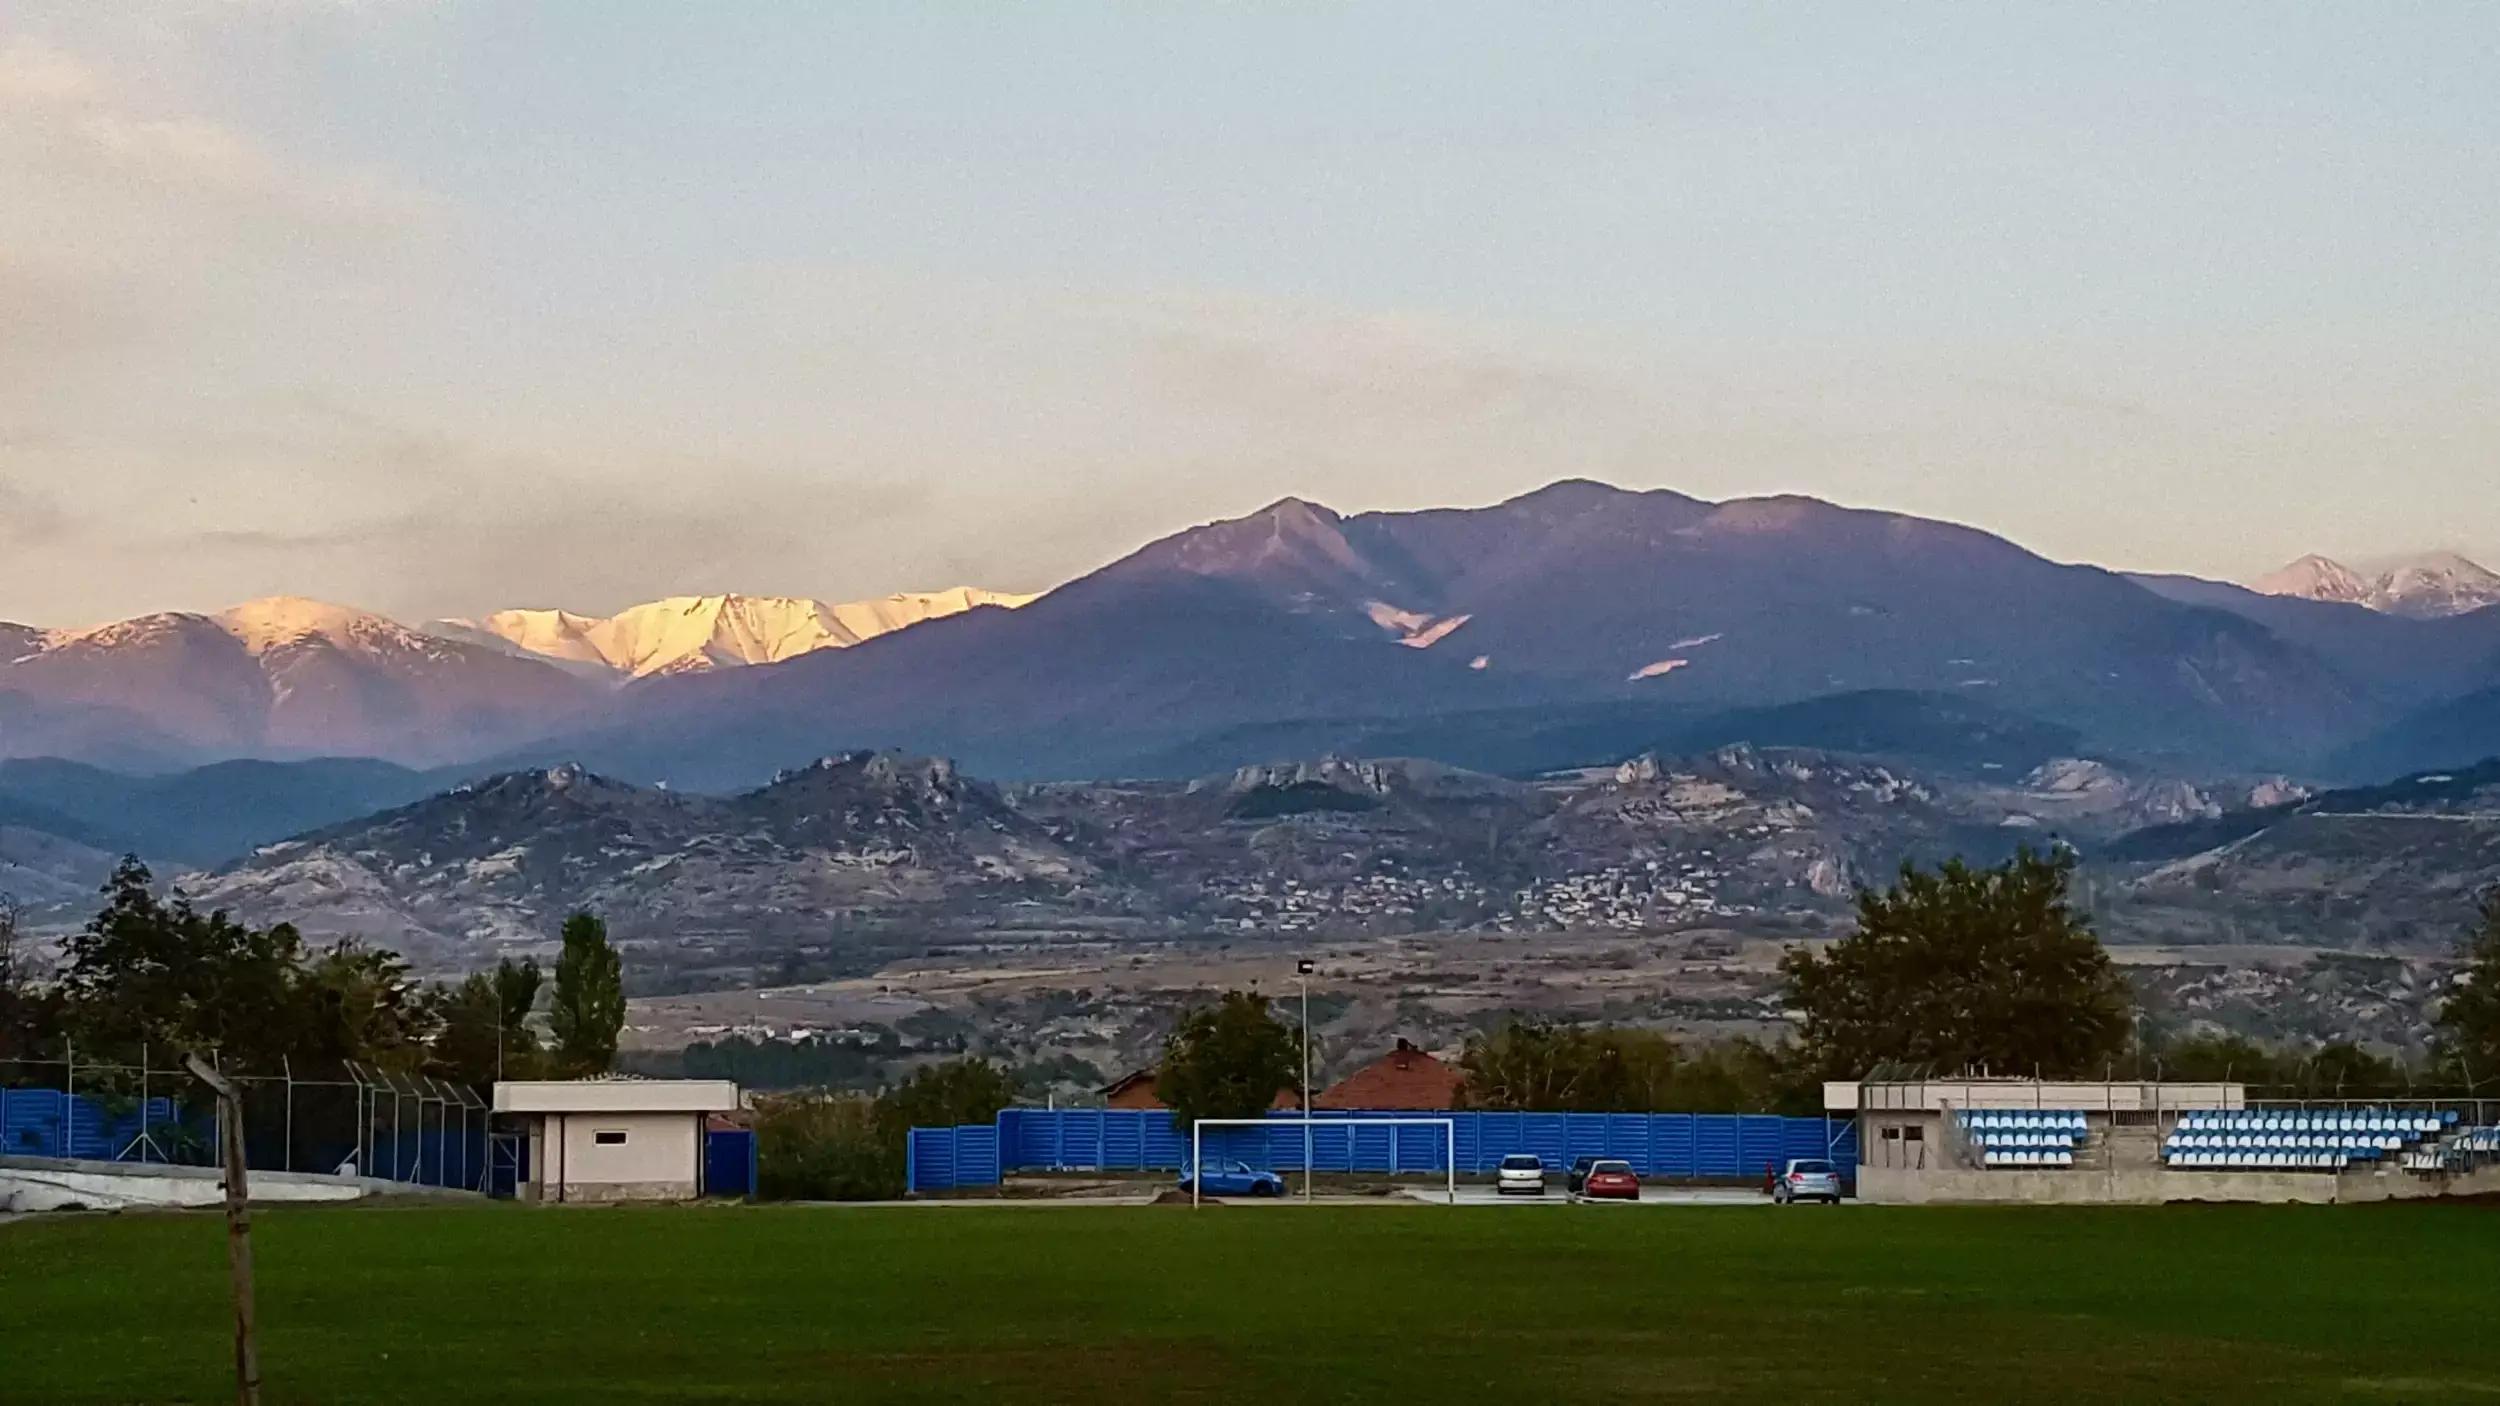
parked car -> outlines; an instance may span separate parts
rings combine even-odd
[[[1571,1163],[1566,1180],[1566,1193],[1577,1197],[1582,1191],[1587,1177],[1591,1169],[1600,1159],[1593,1156],[1584,1156],[1576,1159]]]
[[[1835,1164],[1823,1159],[1799,1159],[1790,1161],[1774,1186],[1773,1195],[1774,1201],[1784,1205],[1810,1199],[1837,1205],[1843,1198],[1841,1178]]]
[[[1639,1177],[1629,1161],[1605,1159],[1592,1161],[1583,1179],[1579,1194],[1583,1199],[1640,1200],[1641,1185]]]
[[[1254,1168],[1245,1162],[1236,1160],[1209,1165],[1205,1172],[1200,1194],[1214,1196],[1279,1197],[1287,1190],[1282,1177],[1273,1172]],[[1180,1170],[1178,1184],[1182,1191],[1192,1190],[1192,1168],[1185,1166]]]
[[[1545,1171],[1543,1161],[1533,1153],[1505,1155],[1497,1167],[1495,1188],[1498,1195],[1524,1194],[1542,1196],[1545,1190]]]

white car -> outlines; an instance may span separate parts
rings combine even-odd
[[[1779,1204],[1793,1204],[1808,1200],[1818,1200],[1837,1206],[1843,1198],[1843,1187],[1838,1170],[1830,1161],[1819,1159],[1791,1160],[1774,1187],[1774,1201]]]
[[[1496,1193],[1505,1196],[1518,1194],[1542,1196],[1545,1190],[1545,1170],[1541,1159],[1533,1154],[1511,1154],[1504,1157],[1496,1169]]]

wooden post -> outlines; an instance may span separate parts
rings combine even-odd
[[[224,1161],[224,1200],[228,1229],[228,1244],[235,1317],[235,1369],[238,1406],[259,1406],[260,1382],[255,1340],[254,1277],[250,1237],[244,1127],[240,1096],[236,1087],[195,1054],[184,1058],[189,1071],[212,1089],[217,1097],[219,1139]]]

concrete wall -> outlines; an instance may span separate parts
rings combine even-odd
[[[30,1213],[80,1208],[92,1210],[213,1207],[223,1204],[222,1173],[213,1168],[73,1160],[0,1157],[0,1212]],[[436,1188],[318,1174],[253,1171],[247,1178],[253,1204],[339,1202],[393,1194],[464,1195]]]
[[[2089,1170],[2011,1169],[1971,1170],[1933,1167],[1920,1171],[1861,1164],[1856,1189],[1861,1200],[1886,1204],[2153,1204],[2176,1202],[2238,1202],[2276,1204],[2335,1204],[2500,1193],[2500,1167],[2459,1176],[2424,1175],[2383,1168],[2341,1172],[2175,1171],[2159,1166],[2119,1166]]]
[[[599,1112],[548,1115],[532,1120],[530,1162],[535,1199],[548,1202],[587,1203],[635,1200],[685,1200],[699,1195],[705,1115],[679,1112],[649,1113]],[[601,1134],[622,1135],[622,1143],[602,1143]]]
[[[2194,1109],[2236,1109],[2245,1106],[2245,1087],[2239,1084],[2063,1081],[2048,1082],[2002,1079],[1971,1079],[1898,1082],[1829,1082],[1824,1085],[1825,1109],[1837,1113],[1871,1109],[1904,1110],[1981,1109],[2082,1111],[2104,1113]]]

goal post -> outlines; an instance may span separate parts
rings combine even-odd
[[[1194,1207],[1202,1203],[1204,1131],[1211,1128],[1251,1127],[1274,1131],[1300,1131],[1303,1140],[1305,1187],[1307,1193],[1314,1169],[1314,1138],[1319,1129],[1390,1128],[1392,1173],[1397,1163],[1399,1129],[1437,1129],[1442,1143],[1447,1204],[1457,1205],[1456,1189],[1455,1120],[1448,1118],[1201,1118],[1192,1122],[1190,1161],[1191,1202]]]

